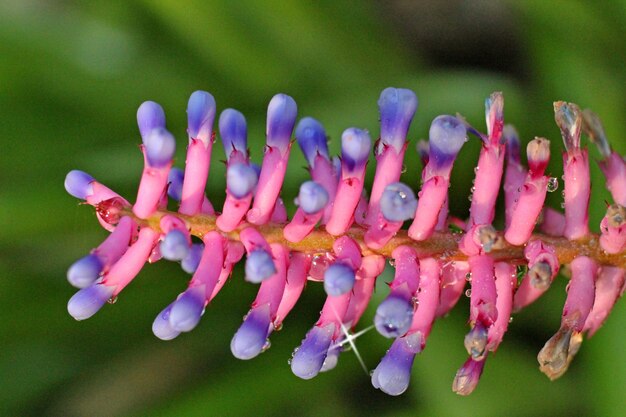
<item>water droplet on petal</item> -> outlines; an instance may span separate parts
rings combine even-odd
[[[550,177],[547,184],[547,191],[549,192],[553,192],[557,190],[559,185],[558,179],[555,177]]]

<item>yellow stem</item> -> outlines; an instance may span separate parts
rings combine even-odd
[[[373,250],[365,245],[364,240],[365,229],[359,226],[353,226],[345,233],[359,244],[363,255],[379,254],[389,258],[395,248],[404,245],[414,248],[420,258],[435,257],[443,261],[462,260],[468,258],[457,247],[462,234],[449,232],[438,232],[425,241],[416,241],[408,237],[406,230],[401,230],[381,249]],[[561,237],[555,237],[542,234],[534,234],[531,240],[538,239],[553,247],[561,264],[567,264],[579,256],[588,256],[600,264],[626,268],[626,250],[616,254],[608,254],[599,246],[599,235],[592,234],[582,239],[571,241]],[[255,226],[269,243],[279,243],[291,250],[312,254],[332,251],[333,243],[340,236],[332,236],[319,226],[300,242],[294,243],[285,239],[283,235],[283,224],[269,224],[262,226]],[[191,216],[169,211],[159,211],[149,218],[144,220],[136,218],[129,208],[122,208],[120,215],[132,217],[139,225],[148,226],[158,231],[160,219],[165,215],[171,215],[184,220],[192,235],[202,238],[206,233],[219,230],[215,224],[216,216],[198,215]],[[504,261],[516,264],[525,264],[524,247],[507,244],[500,234],[502,246],[489,253],[497,261]],[[250,225],[243,222],[237,230],[228,233],[220,232],[224,237],[235,241],[239,240],[239,232]]]

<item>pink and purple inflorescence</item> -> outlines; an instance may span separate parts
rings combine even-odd
[[[571,103],[555,102],[555,118],[564,140],[564,213],[543,206],[547,192],[554,190],[556,179],[545,174],[551,151],[548,139],[535,138],[527,144],[527,168],[521,161],[519,140],[513,127],[503,125],[503,95],[494,92],[486,101],[487,134],[480,132],[459,116],[439,115],[431,124],[428,142],[420,141],[417,147],[424,166],[417,197],[410,186],[400,183],[409,127],[419,104],[414,93],[406,89],[387,88],[378,101],[381,122],[380,137],[374,142],[367,131],[351,127],[341,134],[341,157],[330,158],[325,129],[313,117],[302,118],[296,126],[297,106],[293,98],[280,93],[270,100],[267,115],[266,144],[261,167],[250,162],[245,117],[238,111],[226,108],[219,117],[218,130],[226,157],[226,197],[221,213],[215,210],[205,192],[215,135],[213,127],[217,107],[211,94],[199,90],[191,95],[188,106],[188,140],[185,170],[174,168],[175,138],[166,130],[164,110],[153,101],[141,104],[137,116],[145,165],[134,205],[82,171],[70,171],[65,180],[66,191],[96,208],[97,219],[112,234],[99,246],[69,267],[68,282],[80,289],[68,302],[68,312],[77,320],[88,319],[132,281],[145,263],[165,259],[178,262],[192,277],[187,288],[156,316],[152,330],[159,339],[170,340],[196,327],[206,307],[229,279],[235,265],[245,256],[245,280],[259,285],[258,294],[231,343],[231,352],[239,359],[251,359],[267,349],[271,332],[280,328],[309,281],[322,281],[327,297],[319,318],[294,353],[289,365],[295,375],[307,380],[335,366],[343,344],[362,317],[387,260],[396,268],[389,293],[376,309],[374,324],[380,334],[395,341],[372,374],[372,385],[393,396],[407,390],[414,358],[424,349],[434,321],[450,312],[464,292],[470,296],[469,331],[463,340],[469,357],[454,377],[453,391],[464,396],[475,390],[489,353],[496,351],[506,333],[512,312],[522,309],[547,291],[562,265],[568,265],[570,280],[560,328],[539,353],[540,368],[551,380],[565,373],[585,334],[590,337],[599,328],[624,290],[626,259],[626,162],[610,148],[598,116]],[[472,193],[469,217],[465,220],[448,215],[449,186],[453,164],[470,133],[482,143]],[[590,181],[588,154],[579,141],[583,132],[597,145],[602,158],[599,163],[612,197],[598,235],[591,233],[588,224]],[[296,199],[297,209],[290,220],[280,195],[295,134],[308,165],[311,180],[302,184]],[[504,230],[494,229],[496,200],[502,187],[505,201]],[[364,188],[367,161],[373,152],[377,168],[369,198]],[[169,199],[179,203],[177,212],[167,210]],[[526,271],[518,286],[518,268]],[[534,233],[536,223],[542,233]]]

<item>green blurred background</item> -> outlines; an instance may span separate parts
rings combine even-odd
[[[185,287],[188,276],[172,263],[147,266],[116,302],[85,322],[76,322],[66,313],[66,301],[75,291],[64,279],[67,267],[106,237],[88,206],[81,206],[63,191],[63,178],[70,169],[83,169],[132,200],[142,167],[135,113],[140,102],[150,99],[161,103],[167,112],[169,129],[179,138],[178,167],[184,160],[187,97],[197,88],[212,92],[220,110],[230,106],[242,110],[248,119],[253,160],[261,161],[266,103],[275,92],[286,92],[297,100],[300,114],[313,116],[324,122],[336,152],[341,131],[350,126],[364,127],[378,135],[376,100],[386,86],[406,87],[415,90],[421,103],[410,133],[412,142],[426,136],[431,119],[438,114],[460,112],[481,129],[484,125],[483,100],[491,91],[504,91],[506,120],[516,125],[524,141],[540,135],[553,140],[552,175],[561,177],[561,139],[553,121],[552,101],[569,100],[600,113],[615,148],[625,154],[626,2],[566,1],[316,1],[82,1],[5,0],[0,3],[0,254],[0,416],[243,416],[254,415],[351,416],[613,416],[624,415],[626,306],[622,301],[597,336],[586,342],[567,375],[552,384],[537,368],[536,354],[558,326],[566,281],[561,278],[549,294],[516,317],[498,353],[489,358],[480,386],[466,399],[451,393],[452,378],[466,357],[461,339],[466,331],[467,299],[449,317],[437,323],[425,351],[416,359],[409,391],[394,399],[374,390],[352,351],[344,353],[336,370],[305,382],[292,375],[286,361],[316,318],[324,300],[322,286],[310,284],[282,330],[272,336],[273,348],[251,362],[233,359],[228,344],[255,294],[254,286],[243,283],[241,269],[208,309],[197,330],[166,343],[155,338],[150,330],[153,317]],[[452,211],[464,217],[478,144],[472,139],[455,167]],[[356,341],[367,367],[373,370],[390,343],[371,331]],[[591,220],[595,231],[609,197],[595,163]],[[283,196],[288,203],[306,176],[303,157],[295,150]],[[223,199],[222,147],[217,145],[209,185],[211,198],[218,207]],[[419,163],[411,148],[403,180],[416,188],[419,182]],[[374,308],[370,307],[358,328],[369,326]],[[374,295],[373,305],[385,296],[384,284]],[[550,195],[550,205],[559,207],[559,192]]]

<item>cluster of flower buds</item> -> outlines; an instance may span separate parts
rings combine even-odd
[[[230,278],[233,268],[245,255],[245,280],[259,286],[258,293],[230,345],[234,357],[250,360],[268,348],[270,334],[280,328],[309,281],[322,281],[327,296],[319,318],[290,358],[291,371],[304,380],[333,368],[364,312],[387,259],[396,269],[387,297],[376,307],[374,326],[381,335],[395,340],[372,374],[372,385],[393,396],[406,391],[414,358],[424,349],[435,319],[445,316],[465,293],[470,299],[469,330],[463,341],[469,357],[457,372],[452,387],[457,394],[466,395],[475,390],[489,354],[498,350],[513,314],[535,300],[548,289],[562,265],[568,265],[570,279],[560,327],[538,355],[541,370],[552,379],[565,373],[585,334],[590,337],[602,324],[624,289],[626,261],[626,161],[610,148],[598,117],[570,103],[555,102],[555,118],[564,140],[564,212],[544,207],[546,193],[557,189],[558,180],[545,174],[550,155],[550,142],[542,137],[531,140],[527,147],[527,167],[521,162],[520,142],[513,127],[503,125],[503,95],[494,92],[486,101],[486,134],[469,125],[461,116],[437,116],[430,125],[429,140],[416,143],[423,165],[421,188],[416,196],[411,187],[400,182],[407,145],[407,133],[418,104],[415,94],[407,89],[386,88],[379,97],[380,137],[374,142],[367,131],[351,127],[341,134],[341,156],[330,158],[325,129],[314,118],[304,117],[296,126],[297,106],[293,98],[280,93],[269,101],[263,164],[259,167],[249,161],[246,120],[240,112],[228,108],[219,115],[218,132],[226,157],[226,188],[223,208],[216,212],[205,191],[216,133],[212,130],[217,107],[209,92],[195,91],[188,102],[188,140],[185,170],[174,168],[175,138],[167,131],[163,109],[154,101],[141,104],[137,116],[145,165],[134,205],[82,171],[72,171],[66,176],[65,187],[70,194],[95,207],[98,220],[111,234],[103,243],[70,267],[67,280],[80,290],[69,300],[68,311],[76,320],[86,320],[117,295],[135,278],[145,263],[165,259],[178,262],[192,276],[187,288],[156,316],[152,330],[159,339],[170,340],[197,326],[206,307]],[[465,221],[448,214],[450,171],[469,133],[482,143],[472,189],[470,215]],[[582,131],[598,146],[602,158],[599,163],[613,199],[600,226],[600,235],[591,233],[588,224],[590,185],[588,154],[580,140]],[[312,180],[302,183],[291,220],[280,196],[294,137],[304,155]],[[494,229],[496,200],[502,187],[505,199],[504,230]],[[364,188],[366,167],[371,152],[377,160],[376,172],[369,198]],[[169,199],[178,202],[176,211],[168,209]]]

